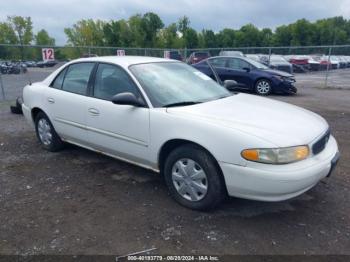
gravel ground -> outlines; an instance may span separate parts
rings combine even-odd
[[[275,96],[271,98],[289,102],[317,112],[327,119],[340,146],[341,159],[333,175],[300,197],[287,201],[275,203],[266,203],[232,198],[228,200],[218,209],[208,213],[194,211],[181,207],[171,199],[161,178],[156,174],[90,151],[71,146],[58,153],[48,153],[39,146],[34,133],[22,116],[10,114],[7,101],[0,104],[0,254],[19,254],[23,255],[40,254],[126,254],[154,247],[158,249],[153,254],[341,254],[350,254],[350,90],[333,89],[322,89],[303,87],[297,96]]]

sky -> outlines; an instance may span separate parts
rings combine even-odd
[[[181,17],[185,15],[190,18],[191,26],[197,30],[210,29],[217,32],[224,28],[238,29],[249,22],[260,28],[268,27],[273,29],[279,25],[292,23],[298,19],[305,18],[311,21],[334,16],[341,16],[350,19],[350,0],[227,0],[137,0],[37,0],[33,1],[23,0],[0,0],[0,21],[4,21],[10,15],[31,16],[35,32],[45,28],[56,40],[56,44],[61,45],[67,43],[63,28],[72,26],[77,20],[90,18],[94,19],[111,20],[127,19],[132,15],[139,13],[153,12],[158,14],[166,25],[177,21]]]

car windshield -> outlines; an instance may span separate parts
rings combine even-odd
[[[180,104],[187,105],[205,102],[229,96],[232,94],[223,87],[215,82],[211,78],[192,67],[183,63],[169,62],[159,62],[157,63],[150,63],[133,65],[129,67],[130,70],[140,83],[154,107],[165,107],[167,106]]]
[[[270,68],[266,66],[261,63],[258,62],[254,60],[249,58],[246,58],[244,59],[258,69],[268,69]]]
[[[286,62],[286,61],[283,57],[279,56],[271,56],[270,59],[271,61],[276,62]]]

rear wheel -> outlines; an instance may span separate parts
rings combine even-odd
[[[258,95],[266,96],[270,94],[272,91],[271,82],[266,79],[261,79],[257,81],[255,85],[255,90]]]
[[[191,145],[187,145],[177,148],[171,152],[166,160],[164,167],[164,174],[166,183],[173,198],[182,205],[191,209],[204,210],[213,208],[219,205],[225,197],[225,186],[220,172],[217,167],[214,159],[209,153],[197,146]]]
[[[35,126],[37,137],[39,141],[46,150],[53,152],[57,151],[63,148],[64,144],[56,132],[52,124],[47,116],[47,115],[42,112],[39,112],[36,117],[35,120]]]

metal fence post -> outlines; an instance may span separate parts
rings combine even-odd
[[[270,66],[271,52],[271,48],[269,48],[269,56],[268,65]]]
[[[2,74],[0,71],[0,84],[2,95],[4,102],[6,99],[4,89],[2,78]]]
[[[325,82],[325,86],[323,87],[327,88],[328,84],[329,69],[330,63],[330,58],[332,50],[332,47],[329,47],[328,59],[327,66],[326,75]]]

